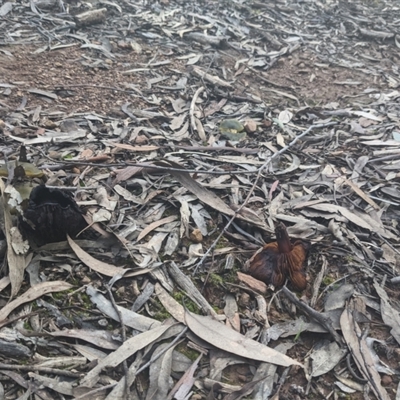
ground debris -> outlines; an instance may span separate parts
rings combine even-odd
[[[0,6],[0,136],[2,195],[0,212],[2,272],[0,324],[2,391],[8,397],[138,399],[198,399],[337,398],[345,396],[360,400],[372,394],[379,399],[394,399],[398,387],[399,295],[400,257],[399,228],[400,188],[398,184],[400,147],[399,102],[398,5],[396,1],[308,2],[188,2],[168,0],[157,2],[95,2],[38,0],[29,2],[6,2]],[[301,264],[301,293],[295,295],[281,278],[275,290],[247,274],[244,266],[258,248],[274,241],[275,224],[284,224],[293,243],[310,243],[310,251]],[[54,200],[31,208],[29,216],[48,243],[33,249],[18,232],[18,215],[23,208],[22,188],[28,192],[44,182],[50,193],[63,193],[62,218],[54,219],[64,233],[60,238],[47,218],[54,215]],[[19,159],[20,146],[26,145],[26,160]]]

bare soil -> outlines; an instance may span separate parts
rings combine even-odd
[[[183,61],[171,60],[170,64],[158,67],[149,72],[146,67],[152,57],[151,49],[146,50],[146,43],[141,43],[143,50],[141,54],[137,54],[132,51],[119,49],[117,60],[107,59],[99,65],[96,61],[99,57],[94,52],[92,60],[87,49],[80,49],[75,46],[64,49],[35,54],[36,47],[19,46],[13,48],[13,59],[4,56],[0,57],[1,81],[16,85],[19,90],[12,90],[10,94],[0,94],[0,100],[4,108],[0,111],[0,115],[18,109],[25,96],[27,101],[25,106],[27,110],[32,110],[39,106],[44,110],[50,110],[58,107],[68,113],[91,112],[117,117],[127,117],[121,110],[122,105],[128,103],[135,108],[149,108],[149,104],[142,98],[153,94],[157,96],[168,95],[168,91],[149,85],[149,78],[162,76],[171,77],[171,70],[183,76],[188,75],[187,67]],[[276,107],[292,103],[297,105],[291,98],[287,97],[277,103],[273,90],[284,92],[298,99],[299,105],[314,106],[336,103],[345,106],[366,90],[389,88],[387,82],[380,76],[358,70],[322,63],[309,50],[300,50],[296,53],[282,58],[267,72],[248,70],[238,76],[236,95],[253,94]],[[231,50],[222,55],[220,62],[230,71],[234,70],[235,51]],[[58,99],[55,101],[43,96],[27,92],[28,89],[38,89],[50,91],[58,95]],[[387,54],[388,59],[382,61],[382,71],[389,68],[389,64],[399,60],[395,47],[392,54]],[[162,86],[169,86],[168,78],[162,82]],[[168,60],[168,56],[164,56],[159,61]],[[132,70],[140,70],[144,71],[126,72]],[[138,94],[132,93],[133,87]]]

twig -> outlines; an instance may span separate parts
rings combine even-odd
[[[83,394],[75,398],[75,400],[84,399],[91,399],[96,398],[96,396],[92,396],[98,393],[101,393],[102,391],[114,388],[117,384],[118,383],[114,383],[101,387],[97,388],[89,392]]]
[[[153,357],[146,363],[141,367],[132,375],[131,374],[131,378],[135,377],[137,375],[148,367],[154,362],[162,355],[176,344],[180,339],[187,331],[189,327],[185,327],[175,338],[173,341],[155,356]]]
[[[90,186],[75,187],[65,186],[47,186],[46,184],[46,188],[51,189],[62,190],[67,191],[86,190],[98,190],[98,187]]]
[[[208,269],[206,279],[205,277],[204,282],[202,287],[200,291],[200,293],[204,294],[203,293],[205,289],[207,284],[208,284],[209,279],[212,269],[213,265],[214,267],[214,262],[215,254],[213,251],[212,256],[212,258],[210,266]]]
[[[280,310],[282,309],[281,304],[279,300],[278,294],[281,292],[281,289],[272,293],[272,295],[270,301],[269,301],[267,310],[269,314],[273,301],[276,301],[276,307],[279,311]]]
[[[194,269],[193,274],[195,274],[200,266],[202,265],[210,253],[214,248],[243,208],[246,206],[254,191],[257,185],[263,171],[274,159],[286,152],[289,148],[293,147],[296,142],[300,139],[305,136],[314,129],[330,126],[336,125],[338,122],[328,122],[330,123],[312,125],[306,130],[302,133],[294,138],[289,144],[271,156],[257,171],[257,176],[254,183],[251,188],[245,200],[230,219],[227,223],[224,228],[208,249],[204,254],[201,259],[196,265]]]
[[[126,93],[130,93],[135,90],[130,90],[122,89],[117,87],[107,86],[88,84],[69,84],[71,85],[65,84],[61,84],[63,85],[57,85],[55,86],[56,90],[59,90],[65,88],[83,87],[87,88],[100,89],[115,91],[123,92]]]
[[[88,165],[107,168],[117,168],[136,167],[146,169],[152,169],[166,171],[173,171],[180,172],[201,174],[218,175],[226,175],[227,171],[214,171],[195,169],[176,168],[160,166],[155,164],[129,163],[108,164],[91,162],[83,161],[71,161],[65,160],[61,162],[50,157],[41,149],[37,148],[36,150],[41,153],[42,156],[60,166],[59,168],[66,165],[77,166],[88,166]],[[228,171],[229,174],[233,175],[254,174],[255,171],[241,170],[236,170],[234,171]],[[206,149],[212,150],[210,147]],[[42,167],[39,169],[43,169],[43,165]],[[46,168],[50,168],[47,165]]]
[[[10,364],[0,363],[0,369],[22,371],[30,371],[39,372],[56,375],[60,375],[73,378],[81,378],[83,374],[60,369],[53,368],[43,367],[32,365],[14,365]]]
[[[31,317],[35,315],[47,312],[47,310],[45,309],[40,309],[42,310],[37,310],[27,314],[17,316],[17,317],[12,318],[4,320],[0,323],[0,328],[2,328],[8,325],[10,325],[17,321],[21,320],[19,319],[27,318]]]
[[[400,251],[397,249],[387,240],[380,234],[376,232],[377,236],[389,246],[395,253],[400,254]]]
[[[330,318],[323,315],[312,308],[302,301],[297,298],[295,294],[290,291],[285,285],[281,290],[286,296],[291,301],[300,309],[305,313],[311,318],[316,321],[324,327],[332,336],[337,343],[343,348],[343,343],[341,338],[332,325]]]
[[[349,370],[352,376],[358,381],[362,383],[367,383],[368,381],[368,380],[361,377],[355,372],[351,365],[351,358],[352,354],[349,352],[346,357],[346,363]]]

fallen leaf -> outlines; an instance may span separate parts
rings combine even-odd
[[[177,217],[176,215],[172,215],[170,216],[154,222],[147,226],[139,235],[137,239],[137,243],[138,242],[146,236],[152,231],[160,226],[161,226],[174,221],[178,218]]]
[[[18,229],[13,226],[12,218],[9,205],[7,200],[5,191],[6,189],[3,180],[0,178],[1,203],[0,210],[3,210],[4,231],[8,245],[7,248],[7,262],[9,270],[9,274],[11,283],[11,298],[15,297],[18,293],[22,284],[24,273],[27,263],[25,256],[27,249],[22,241],[22,247],[17,245],[18,253],[13,245],[13,240],[12,231]],[[20,234],[18,230],[19,236],[20,238]]]
[[[399,311],[390,304],[388,295],[384,289],[374,280],[374,287],[381,300],[381,315],[384,323],[392,328],[390,332],[394,338],[400,346],[400,316]]]
[[[200,354],[190,367],[179,380],[171,391],[168,395],[167,400],[171,400],[173,398],[177,400],[185,400],[194,384],[195,381],[194,374],[203,355],[204,354]]]
[[[147,346],[155,341],[171,327],[166,325],[162,325],[155,328],[132,337],[127,340],[116,350],[103,359],[91,370],[87,374],[81,381],[81,387],[93,387],[99,379],[99,375],[104,368],[109,367],[114,368],[133,355],[139,350]]]
[[[343,312],[340,319],[340,323],[344,339],[352,354],[354,361],[363,377],[369,381],[371,389],[379,400],[390,400],[387,391],[382,387],[380,375],[376,370],[366,341],[362,334],[361,329],[355,321],[352,311],[347,306]]]
[[[302,366],[299,362],[260,343],[246,337],[232,329],[227,327],[213,318],[208,316],[202,316],[194,314],[186,310],[185,317],[186,323],[190,330],[202,339],[218,348],[233,354],[253,360],[267,362],[283,366],[295,365]]]
[[[32,301],[46,294],[54,292],[59,292],[70,289],[74,286],[62,281],[46,282],[40,283],[32,287],[13,301],[9,303],[0,310],[0,326],[12,311],[21,305]]]
[[[67,235],[67,239],[70,246],[78,258],[86,265],[95,271],[100,273],[104,275],[112,277],[118,275],[123,276],[129,270],[109,264],[96,259],[86,252],[80,247]]]

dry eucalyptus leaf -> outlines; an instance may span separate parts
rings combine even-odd
[[[12,311],[21,305],[32,301],[40,297],[45,294],[67,290],[73,287],[68,283],[60,281],[56,281],[50,282],[51,281],[38,284],[29,289],[21,295],[16,299],[9,303],[0,310],[0,326]]]
[[[279,121],[283,124],[287,124],[292,119],[293,115],[293,113],[292,112],[288,110],[283,110],[285,111],[281,111],[278,117]]]
[[[162,325],[130,338],[126,341],[116,350],[100,361],[93,369],[88,372],[80,382],[82,387],[93,387],[100,377],[99,375],[105,367],[112,367],[114,368],[133,355],[139,350],[147,346],[155,341],[170,328],[170,326]]]
[[[35,383],[41,386],[47,387],[54,391],[63,395],[73,396],[73,384],[70,382],[65,382],[67,381],[62,382],[57,378],[50,378],[31,372],[28,375]]]
[[[202,339],[218,348],[236,355],[254,360],[266,362],[283,366],[296,365],[302,365],[295,360],[270,348],[244,336],[230,328],[227,327],[211,317],[205,316],[200,316],[192,313],[186,310],[185,317],[186,323],[190,330]]]
[[[395,238],[395,235],[388,231],[383,228],[383,226],[375,221],[368,215],[364,213],[358,213],[358,215],[344,207],[332,204],[324,203],[320,204],[309,205],[310,208],[326,212],[331,212],[335,213],[339,212],[341,214],[353,223],[371,232],[377,232],[386,238]]]
[[[359,383],[353,380],[346,377],[346,373],[342,375],[335,374],[336,379],[338,379],[342,385],[345,385],[349,390],[349,388],[354,391],[358,391],[363,392],[365,389],[365,385]]]
[[[351,353],[356,364],[363,377],[368,380],[372,390],[379,400],[391,400],[386,390],[381,386],[381,379],[375,368],[375,366],[365,338],[362,338],[362,333],[360,328],[354,319],[352,312],[347,307],[343,312],[340,320],[343,336],[347,345],[351,351]]]
[[[195,381],[194,375],[200,361],[203,355],[204,354],[200,354],[190,367],[184,374],[174,387],[169,394],[167,399],[186,400],[189,393]]]
[[[184,316],[185,312],[184,307],[180,304],[171,296],[168,293],[158,282],[155,286],[155,292],[158,298],[164,307],[168,312],[170,314],[179,322],[184,323]]]
[[[374,280],[374,287],[379,297],[380,297],[381,313],[382,318],[385,324],[391,327],[391,331],[390,332],[394,338],[400,346],[400,315],[399,311],[390,304],[388,295],[386,291]]]
[[[329,293],[326,297],[325,301],[324,310],[327,311],[343,308],[348,298],[352,296],[355,290],[354,286],[351,284],[343,284],[333,291]]]
[[[167,342],[159,345],[153,353],[149,373],[149,386],[146,398],[146,400],[166,400],[172,381],[172,379],[170,375],[172,371],[172,357],[175,346],[170,347],[170,343]],[[162,355],[160,357],[156,358],[158,355]]]
[[[137,239],[137,243],[138,242],[144,238],[146,236],[152,231],[157,228],[163,225],[167,224],[176,220],[177,218],[177,216],[173,215],[162,219],[158,221],[156,221],[147,226],[139,235]]]
[[[27,262],[25,255],[26,251],[27,251],[23,241],[19,240],[21,245],[16,244],[18,253],[13,246],[13,241],[12,232],[16,232],[14,227],[9,205],[8,205],[5,192],[6,188],[2,179],[0,179],[1,200],[1,205],[0,209],[3,213],[2,219],[4,224],[4,231],[8,245],[7,248],[7,260],[12,290],[11,291],[11,298],[17,295],[23,282],[23,277]]]
[[[351,394],[356,392],[357,391],[347,386],[341,382],[336,380],[335,385],[339,387],[339,388],[342,392]]]
[[[317,377],[325,374],[333,369],[347,353],[346,349],[341,349],[337,343],[335,342],[322,341],[315,346],[312,351],[310,357],[312,360],[312,369],[310,373],[310,377]]]
[[[86,289],[87,294],[89,295],[91,300],[97,307],[101,312],[108,316],[116,321],[120,322],[119,315],[121,315],[125,325],[142,332],[158,326],[160,325],[160,322],[154,319],[142,315],[127,309],[123,307],[117,306],[118,314],[112,303],[103,296],[100,292],[96,290],[90,285]]]
[[[187,294],[189,298],[193,301],[206,312],[216,317],[217,319],[217,314],[205,298],[200,292],[189,277],[183,273],[181,269],[173,262],[171,262],[168,267],[168,271],[170,275],[179,287],[183,289]]]
[[[375,369],[379,372],[390,376],[396,374],[396,371],[383,362],[379,357],[375,350],[376,343],[380,345],[385,346],[386,345],[385,341],[379,340],[380,339],[375,339],[371,337],[367,337],[366,340],[372,358],[374,363]]]
[[[24,255],[28,252],[30,248],[29,243],[28,241],[23,239],[21,233],[17,227],[11,227],[10,232],[11,244],[13,248],[15,253],[19,255]]]
[[[69,244],[74,252],[81,261],[90,268],[97,272],[98,272],[104,275],[112,277],[118,275],[123,276],[129,270],[109,264],[96,259],[87,253],[74,241],[67,235],[67,239]]]
[[[64,337],[71,338],[80,339],[93,344],[98,347],[110,350],[114,350],[118,348],[120,344],[119,342],[113,339],[112,334],[113,333],[102,330],[96,330],[74,329],[65,329],[58,331],[48,333],[54,337]]]

